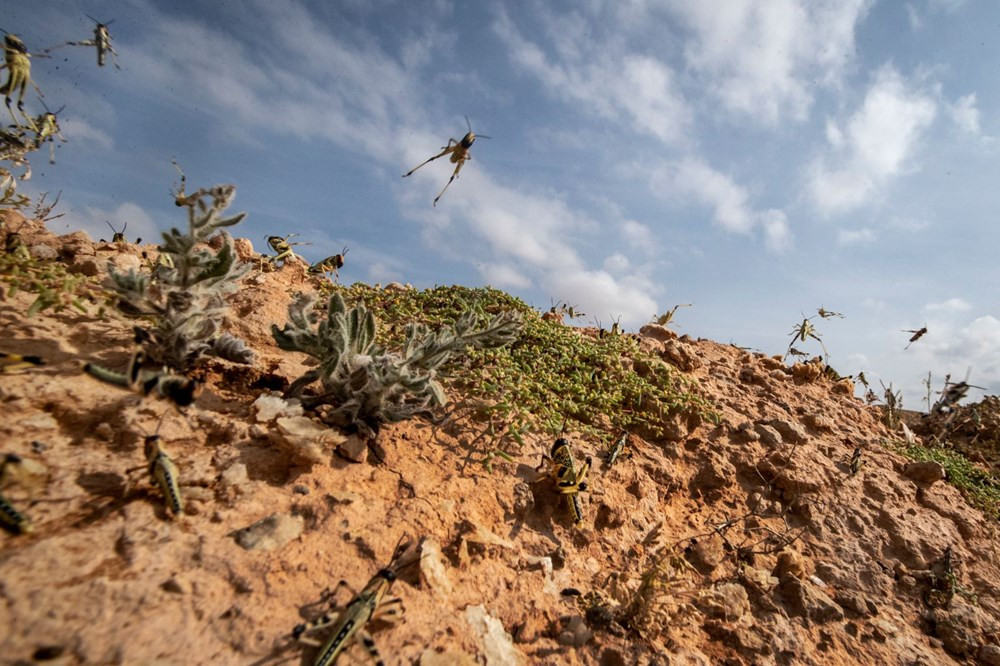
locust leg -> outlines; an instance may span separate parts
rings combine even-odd
[[[433,161],[450,153],[454,152],[456,146],[458,146],[459,142],[452,138],[450,138],[447,146],[442,148],[442,152],[432,157],[415,167],[401,177],[407,177],[423,166]]]
[[[357,633],[356,639],[363,646],[377,666],[385,666],[385,663],[382,659],[372,636],[361,628]]]
[[[464,158],[463,160],[458,163],[451,177],[448,182],[445,186],[433,201],[434,207],[438,201],[451,184],[458,176],[461,169],[465,162]],[[470,159],[467,156],[466,159]]]

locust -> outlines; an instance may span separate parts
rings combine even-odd
[[[106,63],[107,54],[111,54],[113,63],[116,69],[121,69],[117,62],[117,53],[114,49],[111,43],[111,38],[108,26],[114,22],[115,18],[105,24],[90,16],[85,14],[85,16],[95,23],[93,39],[82,40],[78,41],[69,41],[57,46],[43,50],[46,53],[64,46],[74,46],[95,47],[97,52],[97,63],[99,67],[104,67]]]
[[[176,465],[160,445],[160,438],[157,433],[146,437],[144,443],[144,454],[147,460],[149,474],[154,483],[159,486],[165,499],[167,509],[177,517],[183,513],[184,506],[179,485],[179,473]]]
[[[572,514],[575,523],[579,523],[584,519],[579,499],[579,492],[588,490],[586,481],[592,461],[589,456],[578,471],[575,467],[567,439],[560,438],[555,441],[548,457],[550,463],[551,475],[555,478],[557,487],[559,493],[566,496],[566,504]]]
[[[110,227],[113,233],[111,243],[118,244],[127,243],[125,232],[127,229],[127,221],[125,222],[121,231],[117,231],[113,225],[108,221],[106,219],[106,224]],[[136,244],[141,243],[141,238],[137,238]],[[106,242],[102,238],[99,242]]]
[[[809,337],[819,342],[824,353],[824,356],[829,356],[824,344],[821,339],[820,335],[811,322],[812,316],[804,319],[801,323],[795,326],[790,334],[793,338],[789,346],[789,350],[786,354],[790,353],[796,341],[806,342]]]
[[[264,261],[268,261],[275,265],[279,261],[286,262],[292,257],[296,256],[292,249],[292,246],[309,244],[298,242],[289,243],[288,240],[298,234],[289,234],[284,237],[276,236],[266,236],[267,245],[277,254],[271,258],[263,254],[261,258],[262,266]]]
[[[33,527],[29,519],[19,511],[4,497],[0,494],[0,525],[14,534],[24,534],[32,531]],[[22,462],[20,457],[14,454],[6,454],[0,464],[0,485],[6,480],[9,472],[9,466],[16,465]]]
[[[339,269],[344,266],[344,260],[349,248],[345,246],[340,253],[326,258],[309,266],[308,272],[314,274],[326,274],[332,272],[339,280]]]
[[[4,62],[0,67],[8,69],[8,79],[0,88],[0,93],[5,94],[5,103],[16,126],[21,127],[11,108],[11,96],[16,90],[18,94],[17,107],[21,114],[33,131],[39,131],[33,119],[25,113],[23,99],[26,88],[29,82],[34,87],[40,97],[44,97],[39,87],[31,78],[31,56],[23,42],[16,34],[6,33],[4,41]]]
[[[666,312],[662,315],[654,315],[653,318],[657,324],[667,327],[670,324],[677,310],[681,307],[691,307],[694,305],[689,303],[687,304],[678,304]]]
[[[38,117],[36,124],[37,128],[35,141],[35,145],[39,147],[48,141],[50,149],[50,164],[55,164],[55,137],[58,137],[61,142],[66,143],[67,141],[61,134],[57,116],[62,112],[65,106],[54,112],[49,109],[43,100],[41,100],[46,112]]]
[[[628,431],[624,431],[614,443],[609,451],[606,462],[607,467],[611,467],[621,455],[628,438]]]
[[[465,162],[471,159],[470,150],[474,142],[478,138],[490,139],[491,137],[483,135],[476,135],[471,129],[471,124],[467,116],[465,116],[469,132],[459,141],[450,137],[446,146],[441,148],[441,152],[415,167],[402,176],[405,178],[411,175],[423,166],[443,156],[450,155],[450,162],[456,165],[453,173],[448,182],[433,201],[434,207],[452,182],[457,178]]]
[[[914,334],[910,338],[905,348],[904,346],[904,351],[907,350],[912,343],[915,342],[925,335],[929,331],[926,325],[919,329],[908,330],[904,329],[901,331]]]
[[[87,363],[84,367],[85,372],[102,381],[129,389],[144,396],[148,396],[153,393],[172,402],[179,407],[186,407],[193,403],[201,388],[201,383],[197,380],[170,373],[165,369],[159,372],[144,371],[142,367],[147,360],[147,354],[141,350],[137,350],[130,361],[126,373],[122,374],[92,363]]]
[[[843,314],[826,310],[822,306],[817,309],[818,316],[825,319],[831,318],[833,317],[844,318]]]
[[[0,374],[14,374],[46,364],[41,357],[33,355],[20,355],[0,352]]]
[[[372,636],[365,629],[365,624],[374,619],[394,621],[400,618],[403,612],[402,600],[396,597],[386,599],[386,595],[397,578],[397,573],[401,567],[394,565],[411,545],[404,535],[399,541],[388,566],[378,571],[369,581],[361,591],[356,593],[346,606],[330,610],[340,610],[335,614],[325,613],[313,622],[299,624],[293,629],[292,637],[306,644],[322,645],[313,666],[331,666],[347,647],[349,639],[353,638],[363,646],[377,666],[385,666]],[[308,638],[305,634],[329,628],[330,636],[324,643]]]
[[[862,451],[861,447],[855,447],[849,465],[850,471],[850,475],[853,476],[859,472],[864,463],[862,459]]]

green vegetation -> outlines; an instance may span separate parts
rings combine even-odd
[[[37,299],[28,307],[27,316],[51,308],[57,312],[72,307],[85,314],[90,314],[89,305],[98,304],[98,315],[103,314],[105,304],[110,300],[110,294],[90,278],[82,275],[69,273],[65,264],[52,260],[41,260],[31,257],[24,245],[17,251],[0,254],[0,282],[4,283],[6,289],[0,290],[0,298],[11,297],[19,291],[37,294]]]
[[[492,348],[508,344],[517,337],[520,320],[518,312],[506,311],[495,315],[482,325],[478,311],[465,311],[452,325],[438,325],[433,332],[426,324],[410,322],[407,326],[405,343],[400,352],[388,352],[376,342],[376,317],[362,302],[348,309],[341,294],[333,293],[328,302],[326,317],[321,319],[314,309],[315,299],[311,296],[301,296],[289,306],[289,321],[282,330],[272,324],[272,333],[280,349],[307,353],[320,363],[293,383],[286,393],[286,397],[301,398],[304,405],[313,407],[325,404],[336,407],[327,419],[336,425],[359,428],[367,436],[377,435],[381,423],[403,420],[421,414],[430,415],[430,409],[446,404],[444,390],[435,378],[436,372],[454,354],[472,348]],[[317,381],[322,384],[322,394],[312,397],[301,397],[303,389]]]
[[[1000,517],[1000,480],[989,473],[975,466],[970,460],[960,453],[952,449],[937,447],[930,448],[919,445],[907,445],[902,442],[888,442],[887,447],[912,460],[937,462],[943,466],[947,473],[947,481],[960,490],[969,502],[980,509],[987,515],[995,519]]]
[[[511,344],[502,348],[472,350],[442,367],[445,385],[485,398],[471,407],[479,418],[490,422],[489,433],[495,444],[487,458],[503,453],[498,449],[511,440],[521,443],[523,434],[532,431],[555,435],[564,429],[607,443],[625,428],[654,438],[663,436],[668,421],[678,414],[715,422],[721,418],[696,391],[696,384],[656,357],[641,352],[634,337],[622,335],[591,336],[578,329],[543,320],[537,310],[508,294],[491,288],[441,287],[420,291],[413,289],[381,289],[358,283],[348,287],[330,285],[326,288],[341,294],[348,304],[364,303],[383,323],[376,335],[379,343],[389,348],[402,346],[405,323],[418,322],[434,327],[452,325],[467,311],[494,315],[506,311],[519,313],[523,322],[519,337]]]

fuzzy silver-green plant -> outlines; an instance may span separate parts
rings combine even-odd
[[[374,315],[362,303],[348,309],[340,294],[335,293],[330,299],[326,316],[322,319],[314,309],[315,299],[311,296],[301,296],[289,306],[289,321],[282,330],[272,324],[272,333],[280,349],[305,353],[319,360],[319,365],[308,371],[288,388],[285,396],[300,398],[308,408],[327,403],[335,408],[328,419],[337,426],[354,427],[369,435],[377,434],[380,424],[429,414],[433,408],[445,404],[446,398],[442,386],[435,380],[435,373],[450,356],[469,347],[489,348],[501,346],[515,340],[522,322],[516,313],[506,312],[493,317],[481,325],[479,315],[469,310],[452,326],[431,332],[424,324],[411,323],[407,328],[406,342],[399,352],[388,352],[375,343],[376,323]],[[317,381],[321,383],[321,392],[315,396],[302,397],[303,389]]]
[[[163,259],[151,267],[120,273],[109,266],[112,287],[119,296],[119,309],[128,316],[151,318],[152,323],[146,343],[148,354],[154,359],[178,371],[187,371],[203,354],[211,354],[239,363],[253,363],[253,352],[239,339],[219,331],[223,315],[227,307],[223,297],[236,290],[240,279],[250,268],[250,263],[238,263],[231,237],[222,228],[232,226],[243,220],[245,213],[222,217],[235,195],[235,185],[220,185],[185,195],[185,179],[182,173],[179,189],[175,196],[176,206],[188,208],[188,229],[186,233],[174,228],[163,234],[164,241],[158,248]],[[216,231],[221,235],[221,246],[216,252],[204,245]]]

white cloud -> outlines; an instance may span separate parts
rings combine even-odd
[[[525,288],[531,286],[531,280],[522,272],[510,265],[491,263],[481,265],[480,269],[485,281],[491,286],[498,288]]]
[[[493,25],[494,31],[507,46],[512,60],[517,66],[540,79],[545,89],[574,104],[574,108],[583,110],[630,125],[667,143],[675,143],[682,140],[692,121],[692,113],[677,86],[672,68],[652,55],[631,52],[622,44],[605,43],[585,49],[576,48],[585,41],[569,42],[561,37],[568,26],[556,24],[551,31],[559,60],[549,57],[542,48],[524,37],[505,12],[501,12]]]
[[[603,269],[607,272],[613,274],[620,274],[629,270],[631,266],[629,259],[620,253],[614,253],[606,258],[603,263]]]
[[[650,181],[653,191],[661,196],[678,196],[692,199],[712,209],[712,221],[727,231],[733,233],[748,234],[760,227],[764,235],[765,244],[771,251],[782,252],[791,245],[791,235],[785,214],[779,210],[756,211],[751,207],[747,190],[728,176],[714,169],[702,160],[688,157],[677,162],[664,164],[650,171]]]
[[[708,84],[727,108],[773,125],[785,116],[804,121],[813,101],[813,90],[820,85],[837,85],[854,54],[854,27],[864,18],[871,3],[866,0],[848,0],[822,3],[805,0],[731,0],[701,3],[684,0],[670,0],[668,7],[693,32],[693,38],[685,43],[684,52],[688,65],[707,77]]]
[[[837,243],[840,245],[865,244],[872,243],[875,239],[875,234],[871,229],[865,228],[853,230],[843,229],[838,231]]]
[[[624,220],[621,224],[622,233],[629,245],[635,248],[641,248],[648,252],[652,252],[655,248],[656,244],[652,233],[648,227],[640,223],[633,220]]]
[[[861,106],[847,121],[841,145],[832,142],[832,154],[818,158],[811,166],[808,187],[815,205],[825,215],[844,213],[867,203],[886,184],[903,170],[907,161],[915,151],[916,145],[935,117],[936,105],[931,96],[909,86],[893,67],[886,65],[877,72]]]
[[[877,313],[886,310],[887,304],[885,300],[869,297],[867,297],[862,300],[862,305],[864,308]]]
[[[953,121],[963,130],[972,134],[979,134],[980,130],[979,117],[979,112],[976,106],[976,94],[972,93],[958,99],[955,103],[948,106],[948,111]]]
[[[85,146],[89,144],[98,148],[106,150],[110,150],[113,146],[113,141],[111,136],[82,119],[70,118],[59,122],[61,133],[68,142],[79,142]]]
[[[915,344],[911,351],[916,350],[921,360],[931,371],[935,377],[943,379],[944,374],[951,374],[953,381],[960,381],[970,372],[970,383],[985,387],[988,393],[995,394],[1000,392],[1000,321],[991,315],[985,315],[960,324],[953,318],[950,322],[939,324],[938,328],[931,330],[919,348]]]
[[[962,299],[957,297],[953,297],[943,302],[937,303],[929,303],[923,307],[923,311],[928,314],[944,314],[964,312],[972,308],[971,304]]]

